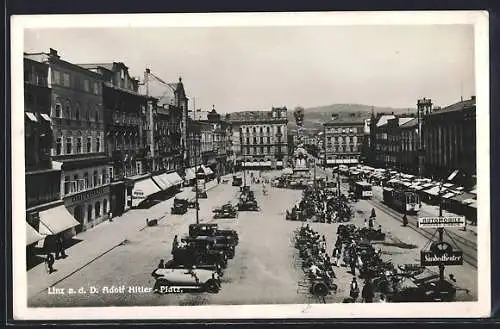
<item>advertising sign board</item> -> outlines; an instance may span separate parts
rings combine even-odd
[[[417,226],[421,228],[462,228],[466,225],[464,216],[443,216],[441,217],[424,217],[418,218]]]

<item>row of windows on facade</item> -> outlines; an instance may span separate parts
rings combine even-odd
[[[24,71],[24,82],[35,84],[39,86],[47,86],[48,84],[46,75],[46,71],[40,70],[35,70],[34,72],[26,68]]]
[[[271,154],[272,153],[272,149],[271,146],[266,146],[268,147],[244,147],[243,146],[242,151],[245,151],[246,149],[246,154]],[[281,152],[281,147],[274,148],[277,152]]]
[[[63,183],[64,188],[63,195],[66,195],[80,192],[102,186],[109,183],[113,178],[113,169],[114,168],[110,167],[106,169],[102,169],[100,173],[98,170],[94,170],[92,175],[89,175],[89,172],[84,172],[82,176],[78,174],[74,174],[72,178],[70,175],[65,175]]]
[[[250,128],[248,127],[244,128],[240,128],[240,133],[242,136],[245,131],[247,135],[248,134],[250,133]],[[267,126],[266,129],[266,133],[269,134],[271,133],[271,127]],[[282,133],[282,131],[281,126],[277,126],[277,133]],[[252,133],[255,134],[257,133],[257,127],[252,127]],[[264,133],[264,129],[263,127],[259,127],[259,133],[262,134]]]
[[[325,129],[325,131],[327,134],[334,133],[358,133],[358,128],[356,127],[352,127],[354,128],[329,128]]]
[[[101,84],[98,82],[93,81],[93,82],[86,78],[82,78],[78,76],[74,76],[67,72],[61,72],[57,70],[53,69],[52,72],[52,83],[56,85],[60,85],[69,88],[99,95],[101,94]]]
[[[63,137],[57,137],[54,151],[54,155],[68,155],[72,154],[93,153],[97,153],[102,152],[101,147],[101,138],[97,137],[95,141],[95,148],[93,148],[92,137],[87,137],[85,147],[83,147],[83,137],[77,137],[75,145],[73,142],[73,137],[67,137],[64,139],[65,143],[63,148]]]
[[[66,100],[64,111],[63,110],[62,102],[55,102],[51,116],[55,118],[59,118],[79,120],[93,121],[97,122],[101,120],[100,110],[97,105],[93,110],[91,105],[89,103],[86,110],[80,107],[79,103],[75,104],[74,112],[72,111],[71,102]]]
[[[337,141],[339,144],[343,144],[344,142],[344,137],[342,136],[338,136],[337,138],[333,137],[330,137],[329,142],[327,138],[327,141],[330,143],[334,143],[334,145]],[[345,136],[345,143],[347,144],[351,143],[351,139],[349,136]],[[358,140],[358,138],[357,136],[353,136],[352,139],[353,144],[357,144]]]
[[[253,144],[264,144],[264,139],[265,137],[259,137],[261,138],[255,137],[253,137]],[[271,144],[272,141],[274,143],[275,140],[270,138],[271,137],[266,137],[265,141],[266,141],[266,144]],[[250,144],[250,138],[248,137],[245,139],[246,143],[246,144]],[[278,138],[276,139],[277,143],[280,143],[282,141],[280,140],[282,139]],[[241,138],[240,142],[243,144],[243,138]],[[260,143],[258,142],[259,140],[260,142]]]
[[[92,215],[92,210],[94,210],[94,218],[97,219],[101,217],[101,206],[99,201],[98,201],[93,205],[91,204],[87,205],[86,209],[87,213],[87,222],[91,222],[93,220]],[[82,207],[85,207],[85,205],[81,206],[76,206],[74,210],[74,216],[79,222],[83,222],[83,214]],[[107,199],[104,199],[103,202],[102,208],[103,212],[102,215],[106,215],[108,211],[108,203]]]
[[[358,146],[349,146],[345,147],[339,146],[340,147],[334,146],[332,148],[331,144],[327,144],[327,147],[328,151],[333,152],[346,152],[350,153],[355,152],[360,152],[360,147]]]
[[[114,111],[112,115],[112,119],[115,124],[119,124],[138,125],[142,125],[143,123],[142,119],[141,118],[138,114],[134,113],[130,113],[118,111]]]

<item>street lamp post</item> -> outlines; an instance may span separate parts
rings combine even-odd
[[[442,195],[443,181],[440,182],[439,193],[439,215],[440,219],[443,215],[442,202]],[[444,273],[445,265],[441,263],[439,266],[439,271],[440,281],[443,282],[444,280]],[[443,237],[444,229],[445,228],[442,227],[438,228],[439,239],[439,242],[443,242]]]

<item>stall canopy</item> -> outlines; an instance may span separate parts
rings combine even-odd
[[[171,173],[167,174],[166,179],[173,185],[178,185],[182,183],[183,181],[183,180],[176,171]]]
[[[144,198],[144,199],[151,195],[161,191],[161,189],[154,183],[152,179],[148,178],[143,180],[135,182],[132,193],[133,196],[139,198]]]
[[[455,196],[455,193],[449,192],[447,193],[442,196],[442,198],[447,199],[451,198],[451,197]]]
[[[26,246],[33,244],[45,238],[44,237],[36,231],[32,226],[27,223],[26,224]]]
[[[466,192],[455,196],[451,199],[460,203],[465,204],[464,201],[468,200],[469,199],[473,199],[474,195]]]
[[[54,235],[81,224],[68,212],[64,205],[61,205],[56,207],[39,212],[40,224],[40,233],[48,235]]]
[[[196,178],[195,172],[193,168],[189,168],[185,169],[185,179],[187,180],[191,180]]]
[[[424,192],[430,195],[436,196],[439,195],[440,188],[439,186],[435,186],[429,189],[425,190],[424,191]]]
[[[167,178],[167,174],[165,173],[160,175],[154,176],[152,177],[153,181],[163,190],[166,190],[172,186],[174,184],[171,184]]]

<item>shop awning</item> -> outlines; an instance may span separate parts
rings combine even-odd
[[[148,178],[143,180],[137,181],[135,183],[132,192],[132,197],[140,199],[144,199],[151,195],[161,191],[161,189],[154,183],[152,179]]]
[[[201,167],[203,170],[205,175],[210,175],[214,173],[210,167],[207,167],[203,165]]]
[[[44,237],[30,225],[27,222],[26,225],[26,246],[33,244],[45,238]]]
[[[440,189],[440,187],[439,186],[435,186],[427,190],[424,190],[424,192],[430,195],[436,196],[439,195]]]
[[[25,112],[26,116],[32,121],[34,122],[38,122],[38,120],[35,115],[34,113],[29,112]]]
[[[191,180],[196,178],[195,171],[194,172],[193,168],[188,168],[186,169],[185,170],[185,179],[187,180]]]
[[[45,121],[50,122],[51,122],[51,119],[48,114],[42,113],[40,113],[40,115]]]
[[[179,176],[177,172],[174,172],[167,174],[166,179],[173,185],[178,185],[182,183],[183,181],[183,179]]]
[[[81,224],[68,212],[64,205],[61,205],[56,207],[39,212],[40,224],[40,234],[54,235],[76,226]]]
[[[172,184],[168,181],[166,172],[163,174],[155,176],[152,177],[153,181],[163,190],[166,190],[172,186]]]

